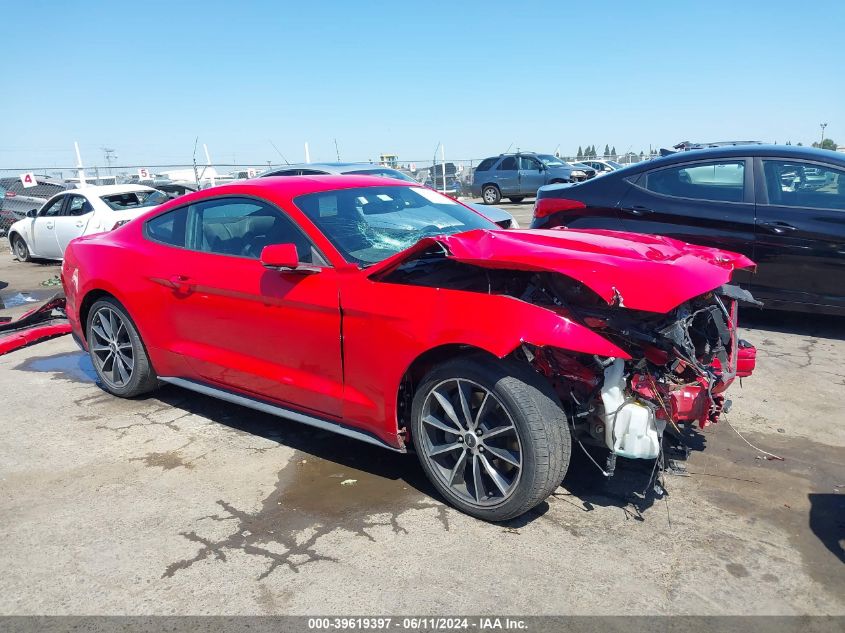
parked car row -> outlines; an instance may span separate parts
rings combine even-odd
[[[473,196],[482,198],[484,204],[496,204],[504,197],[515,203],[521,202],[527,197],[534,197],[539,187],[549,184],[582,182],[593,178],[610,167],[610,163],[605,161],[593,161],[599,167],[583,163],[569,163],[553,155],[530,152],[521,152],[513,154],[504,154],[482,160],[474,171],[471,191]]]

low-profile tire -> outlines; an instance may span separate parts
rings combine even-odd
[[[525,198],[524,196],[513,196],[508,199],[513,203],[517,204],[522,202]]]
[[[412,403],[411,432],[414,446],[426,475],[446,501],[466,514],[488,521],[504,521],[524,514],[546,499],[560,484],[569,466],[571,443],[566,415],[549,385],[527,365],[478,355],[456,359],[436,367],[426,375],[417,389]]]
[[[89,312],[86,325],[87,342],[92,363],[103,388],[111,394],[125,398],[130,398],[155,390],[159,384],[136,326],[126,310],[115,298],[105,297],[95,302]]]
[[[487,185],[482,188],[482,200],[484,204],[490,205],[499,203],[501,200],[501,193],[499,189],[496,185]]]
[[[16,259],[21,262],[27,262],[31,261],[31,255],[25,240],[22,236],[15,234],[12,239],[12,248]]]

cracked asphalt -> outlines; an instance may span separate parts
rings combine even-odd
[[[65,336],[0,357],[0,614],[698,614],[845,614],[845,428],[843,415],[845,335],[842,319],[746,312],[743,336],[758,345],[758,371],[729,392],[734,404],[727,420],[698,434],[685,476],[666,475],[664,496],[645,489],[652,465],[621,460],[618,475],[608,482],[579,454],[555,495],[530,515],[504,525],[484,524],[450,509],[435,495],[414,459],[168,386],[149,397],[130,401],[113,398],[97,387],[90,360]],[[25,290],[44,290],[40,283],[59,271],[57,266],[13,263],[4,251],[0,257],[0,299]],[[524,220],[529,205],[504,205]],[[785,460],[768,460],[746,441]]]

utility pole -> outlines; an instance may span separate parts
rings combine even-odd
[[[823,147],[824,137],[825,128],[827,127],[828,123],[822,123],[820,124],[821,132],[821,139],[819,147],[820,149]]]
[[[339,152],[338,145],[336,138],[334,138],[334,145],[335,145],[337,161],[340,162],[340,156]]]
[[[104,153],[105,160],[107,164],[109,170],[109,174],[113,176],[112,167],[112,162],[117,159],[117,155],[115,153],[116,149],[105,147],[101,147],[101,149]]]

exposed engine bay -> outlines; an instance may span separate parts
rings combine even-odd
[[[631,359],[602,357],[554,347],[539,347],[525,343],[515,353],[545,376],[554,387],[571,421],[574,440],[609,449],[611,456],[645,459],[659,458],[665,432],[682,445],[684,432],[694,425],[701,429],[717,421],[728,404],[724,392],[736,377],[749,376],[754,369],[756,350],[751,344],[737,337],[738,302],[757,303],[749,293],[736,286],[724,285],[685,301],[665,314],[626,308],[624,295],[617,290],[610,304],[583,283],[558,272],[488,268],[451,259],[441,246],[435,245],[386,273],[380,281],[483,293],[506,295],[550,310],[601,335],[629,354]]]

